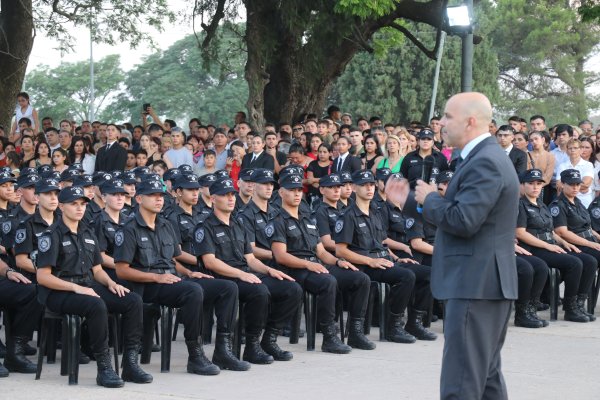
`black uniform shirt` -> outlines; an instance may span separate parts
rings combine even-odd
[[[306,259],[307,258],[316,257],[316,248],[320,241],[320,235],[315,220],[299,212],[299,218],[297,219],[290,215],[285,209],[281,208],[279,213],[265,228],[265,233],[271,242],[280,242],[286,244],[288,253],[297,257]]]
[[[551,235],[554,228],[552,216],[550,211],[544,203],[537,199],[537,204],[533,204],[524,196],[519,199],[519,209],[517,221],[517,227],[524,228],[530,233],[534,235],[547,234]],[[543,240],[553,244],[554,241]]]
[[[594,199],[588,208],[588,212],[591,218],[591,225],[593,230],[597,232],[600,232],[600,196]]]
[[[238,214],[237,218],[246,231],[249,242],[254,242],[256,246],[263,249],[270,250],[270,240],[266,237],[265,230],[267,223],[277,216],[277,211],[270,205],[267,206],[267,212],[264,212],[251,200],[246,206],[243,211]]]
[[[313,214],[313,218],[316,222],[317,226],[320,236],[330,235],[333,241],[333,234],[337,220],[340,218],[341,213],[338,207],[333,207],[328,204],[322,201],[319,206]]]
[[[100,213],[102,212],[102,208],[93,200],[87,203],[86,210],[83,219],[79,222],[85,224],[89,226],[94,226],[96,221],[99,217]]]
[[[408,241],[406,235],[406,219],[399,208],[391,204],[386,202],[387,208],[387,217],[388,215],[387,227],[388,237],[393,240],[399,242],[406,244]]]
[[[424,240],[427,244],[433,244],[435,240],[436,230],[436,226],[431,224],[426,221],[419,215],[415,218],[405,218],[406,239],[409,243],[413,239],[420,238]]]
[[[27,213],[19,204],[18,206],[8,213],[7,213],[6,218],[2,223],[2,232],[0,242],[0,244],[6,248],[7,250],[14,247],[14,243],[15,235],[16,230],[19,225],[32,214]],[[9,265],[14,268],[14,257],[9,257],[10,262]]]
[[[192,208],[192,214],[187,213],[185,210],[178,205],[175,205],[168,217],[168,219],[174,230],[176,237],[176,242],[181,245],[181,249],[189,254],[193,254],[193,247],[194,231],[195,227],[206,219],[208,215],[199,213]],[[193,270],[197,270],[197,265],[190,265],[186,263],[181,263],[187,268]]]
[[[566,226],[569,231],[576,233],[580,233],[591,229],[591,219],[589,214],[582,202],[576,197],[573,204],[562,194],[550,204],[550,211],[553,217],[553,221],[554,227]]]
[[[205,214],[204,215],[204,219],[206,219],[211,213],[212,215],[212,207],[210,207],[206,204],[201,196],[199,196],[198,202],[193,208],[195,213]]]
[[[374,258],[383,257],[389,255],[386,246],[382,243],[387,237],[387,236],[381,216],[374,207],[370,208],[369,215],[364,214],[355,203],[348,208],[337,222],[334,231],[334,241],[337,243],[344,243],[348,244],[348,249],[362,255]]]
[[[400,171],[405,178],[409,180],[410,186],[414,189],[417,180],[422,178],[422,169],[424,158],[419,155],[419,150],[415,150],[407,154],[402,161]],[[431,155],[434,160],[434,162],[431,173],[431,178],[434,179],[442,171],[449,170],[448,162],[445,156],[440,152],[434,150]]]
[[[121,229],[126,218],[124,214],[121,212],[119,222],[115,222],[103,209],[95,223],[95,233],[98,239],[98,245],[100,252],[105,252],[109,256],[113,258],[115,237],[116,232]]]

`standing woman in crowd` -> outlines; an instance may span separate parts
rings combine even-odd
[[[386,142],[387,157],[383,159],[378,163],[377,168],[388,168],[394,173],[400,172],[400,168],[403,160],[406,154],[402,154],[402,142],[397,136],[393,135],[389,135]],[[404,152],[408,149],[405,147]]]
[[[513,144],[516,148],[525,152],[527,152],[528,139],[529,139],[527,134],[522,132],[516,132],[514,135]]]
[[[331,148],[327,143],[322,143],[318,148],[318,159],[313,161],[308,165],[307,169],[308,195],[312,205],[312,199],[318,197],[322,197],[319,188],[319,182],[321,178],[330,174],[331,174],[331,168],[332,164],[331,157]],[[313,139],[318,136],[314,135]]]
[[[581,149],[581,158],[586,161],[590,162],[596,167],[597,162],[595,155],[595,141],[590,138],[583,138],[580,145]]]
[[[246,153],[244,145],[241,141],[237,140],[231,143],[230,148],[233,157],[228,157],[226,163],[226,169],[229,173],[229,175],[233,181],[235,189],[238,190],[238,180],[243,158]]]
[[[54,171],[61,172],[61,173],[68,168],[69,162],[68,155],[67,151],[59,147],[59,148],[55,149],[52,155],[52,164]]]
[[[52,160],[50,156],[50,148],[46,141],[39,140],[35,148],[34,159],[30,161],[29,166],[36,168],[42,165],[52,165]]]
[[[362,163],[362,168],[371,170],[375,173],[376,166],[383,160],[383,154],[381,151],[380,146],[377,139],[374,135],[370,134],[365,137],[364,144],[364,151],[361,155]]]
[[[140,137],[139,147],[136,151],[137,154],[140,150],[144,150],[148,155],[150,151],[150,142],[152,141],[152,137],[149,134],[145,133]]]
[[[10,151],[6,153],[7,166],[11,169],[11,173],[16,177],[18,177],[20,173],[21,159],[18,154],[14,151]]]
[[[154,162],[162,159],[162,154],[160,153],[161,143],[161,139],[154,137],[152,137],[148,146],[148,150],[146,150],[147,154],[147,159],[146,166],[151,166]]]
[[[320,136],[316,134],[310,138],[310,144],[309,149],[305,155],[309,157],[313,160],[318,161],[319,157],[318,156],[319,148],[320,146],[323,142]]]
[[[16,132],[20,132],[19,128],[18,123],[21,118],[28,118],[32,124],[31,128],[32,128],[34,132],[41,130],[38,128],[40,128],[37,110],[35,110],[31,105],[29,96],[26,92],[22,92],[17,94],[17,105],[15,111],[15,121],[13,124],[11,131],[11,135]]]
[[[29,167],[30,163],[35,157],[35,151],[34,142],[32,137],[26,136],[22,138],[21,145],[21,155],[22,163],[21,163],[23,167]]]
[[[550,195],[550,191],[544,189],[549,183],[551,181],[555,166],[555,159],[554,155],[546,150],[545,145],[545,137],[541,132],[535,131],[530,134],[529,139],[532,146],[532,150],[527,152],[527,161],[528,159],[527,168],[530,169],[538,169],[542,171],[543,177],[543,187],[540,195],[545,204],[549,204],[551,200]]]
[[[69,160],[71,164],[76,163],[80,163],[82,166],[85,174],[90,175],[94,174],[95,162],[96,158],[94,154],[89,154],[86,146],[85,139],[81,137],[75,137],[72,142],[69,151]]]
[[[304,155],[306,153],[308,149],[308,145],[310,141],[311,136],[312,136],[310,132],[304,132],[300,135],[299,139],[299,143],[302,147],[304,151]]]

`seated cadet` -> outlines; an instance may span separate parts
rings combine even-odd
[[[214,174],[205,174],[198,179],[198,183],[200,184],[200,196],[197,204],[193,207],[199,214],[203,214],[203,219],[206,219],[212,212],[213,206],[212,202],[209,188],[217,179]]]
[[[340,212],[344,212],[354,201],[353,194],[352,178],[351,174],[347,171],[343,171],[339,174],[343,185],[341,188],[340,195]]]
[[[435,340],[437,336],[423,326],[422,322],[431,301],[430,280],[430,267],[420,265],[410,258],[400,258],[390,252],[383,242],[387,237],[382,217],[370,203],[375,191],[375,179],[373,173],[367,169],[353,173],[353,189],[356,195],[356,202],[346,210],[336,224],[334,238],[336,245],[336,256],[347,259],[368,275],[373,280],[390,284],[390,315],[388,327],[381,327],[386,330],[386,339],[400,343],[414,343],[416,339],[423,340]],[[410,300],[414,291],[414,304],[409,310],[408,322],[403,329],[401,321],[402,315]]]
[[[4,225],[4,222],[9,222],[9,209],[11,206],[9,202],[13,199],[15,193],[14,189],[14,185],[16,180],[10,172],[0,171],[0,224]],[[8,253],[6,248],[0,244],[0,259],[8,264]]]
[[[515,304],[515,317],[514,322],[515,326],[530,328],[538,328],[545,327],[549,325],[548,321],[542,319],[537,315],[536,298],[538,302],[545,285],[548,275],[548,266],[542,259],[534,256],[528,251],[515,243],[516,262],[518,278],[518,298]]]
[[[232,280],[238,287],[240,301],[244,304],[246,343],[242,359],[255,364],[270,364],[275,360],[286,361],[293,359],[292,353],[281,349],[276,343],[277,337],[287,322],[295,313],[300,303],[302,292],[298,284],[288,275],[267,266],[252,254],[251,242],[239,220],[231,217],[235,206],[235,192],[233,181],[229,178],[215,181],[210,187],[211,201],[214,207],[213,213],[201,224],[196,227],[194,237],[194,254],[201,257],[205,266],[219,278]],[[266,325],[265,333],[259,344],[259,338]]]
[[[90,179],[90,175],[82,175],[73,180],[73,186],[81,187],[90,201],[87,206],[83,222],[89,226],[94,226],[95,222],[99,217],[102,210],[103,210],[105,206],[99,187],[105,182],[112,180],[114,178],[109,173],[97,172]]]
[[[82,174],[76,169],[67,168],[61,173],[60,180],[59,180],[61,188],[63,188],[68,187],[73,185],[73,180],[78,176]]]
[[[254,187],[254,183],[250,179],[254,169],[248,169],[241,170],[238,177],[238,186],[239,190],[236,194],[236,203],[234,213],[236,216],[247,205],[250,200],[252,196]]]
[[[449,169],[448,161],[444,155],[434,147],[434,133],[430,129],[426,128],[420,131],[417,135],[418,143],[418,148],[405,156],[402,161],[400,172],[409,181],[411,188],[414,188],[417,180],[421,178],[424,160],[428,157],[432,157],[433,164],[431,172],[434,176],[444,171]]]
[[[295,164],[290,164],[281,169],[279,176],[280,181],[285,175],[291,174],[296,175],[300,175],[304,177],[305,172],[303,167],[299,165]],[[312,213],[310,206],[304,198],[302,198],[299,209],[301,214],[305,215],[308,217],[310,217]],[[281,198],[278,191],[273,193],[271,203],[276,210],[280,209],[282,203]]]
[[[35,186],[35,194],[38,199],[38,207],[34,214],[21,222],[17,228],[15,234],[15,244],[14,248],[16,265],[20,272],[32,281],[35,281],[36,267],[36,260],[38,252],[38,237],[57,221],[59,217],[56,211],[58,207],[58,192],[60,191],[59,182],[53,179],[44,179],[37,182]]]
[[[116,274],[114,258],[114,242],[116,232],[122,228],[126,218],[121,212],[124,205],[126,191],[122,180],[118,179],[113,179],[104,183],[99,187],[103,203],[106,205],[98,217],[94,222],[94,229],[98,242],[98,248],[102,257],[102,262],[101,264],[105,271],[113,280],[118,281]]]
[[[204,294],[203,304],[206,310],[213,304],[217,318],[217,335],[212,362],[222,369],[238,371],[244,371],[250,368],[249,363],[238,360],[232,352],[232,346],[235,312],[238,301],[238,288],[233,282],[217,279],[201,272],[198,266],[198,260],[193,253],[194,230],[197,225],[203,222],[206,216],[197,212],[193,207],[198,203],[199,189],[198,177],[193,174],[185,174],[177,177],[172,183],[173,191],[178,201],[173,207],[167,218],[172,224],[176,237],[176,241],[180,246],[181,254],[175,258],[177,272],[184,278],[200,285]]]
[[[182,171],[177,168],[171,168],[164,172],[162,179],[165,185],[166,189],[164,194],[165,200],[165,204],[163,207],[163,214],[168,215],[171,211],[176,202],[176,196],[172,185],[175,180],[182,175]]]
[[[545,261],[549,267],[559,269],[565,285],[563,307],[565,311],[564,320],[578,322],[588,322],[591,320],[580,307],[577,301],[579,295],[583,296],[588,294],[592,284],[597,267],[597,261],[590,255],[578,252],[577,247],[567,242],[554,232],[552,213],[539,197],[544,182],[542,172],[536,168],[524,172],[520,177],[523,195],[520,200],[516,234],[519,244],[533,255]],[[570,185],[573,181],[569,177],[565,176]]]
[[[251,244],[254,256],[263,262],[268,263],[273,259],[269,241],[266,237],[264,230],[268,222],[272,220],[277,213],[273,206],[269,203],[273,193],[275,180],[273,171],[262,168],[257,168],[243,171],[252,171],[246,178],[248,182],[252,182],[254,186],[251,200],[237,216],[238,220],[242,223]]]
[[[346,260],[337,258],[325,250],[319,239],[319,233],[315,221],[299,211],[302,194],[302,176],[285,174],[279,181],[282,206],[279,213],[265,228],[265,235],[270,239],[274,260],[273,265],[283,270],[299,282],[305,290],[317,296],[317,317],[323,336],[322,351],[343,354],[349,353],[353,347],[370,351],[376,347],[364,334],[364,321],[370,289],[370,279]],[[340,341],[336,333],[335,319],[337,287],[350,298],[350,329],[348,339],[349,346]]]
[[[553,222],[556,233],[565,241],[575,246],[584,253],[590,255],[596,260],[596,264],[600,263],[600,235],[591,228],[591,219],[586,208],[577,196],[581,185],[581,173],[575,169],[568,169],[561,172],[562,191],[558,198],[550,204],[550,210],[553,217]],[[597,318],[592,314],[588,313],[584,305],[588,298],[587,292],[578,294],[577,299],[578,306],[589,317],[591,322]]]
[[[135,186],[137,182],[136,180],[135,173],[130,171],[127,171],[122,174],[121,179],[123,180],[124,186],[126,193],[124,204],[122,212],[126,218],[133,213],[136,206],[135,197]]]
[[[61,219],[38,238],[37,273],[40,300],[46,307],[54,312],[76,314],[86,318],[89,329],[90,347],[94,354],[98,368],[96,381],[98,385],[108,387],[123,387],[123,380],[138,383],[148,383],[152,381],[152,376],[141,369],[137,359],[141,343],[142,329],[142,298],[114,281],[105,273],[100,264],[102,259],[97,248],[97,239],[90,228],[81,222],[85,212],[86,205],[89,201],[81,187],[69,187],[62,190],[57,197],[62,214]],[[122,380],[115,372],[112,366],[108,345],[108,311],[122,314],[122,327],[124,346]]]
[[[332,238],[335,224],[341,214],[340,209],[341,208],[340,195],[343,184],[338,174],[330,174],[323,177],[319,180],[319,191],[322,196],[322,200],[316,210],[311,216],[315,219],[321,242],[326,250],[332,253],[335,253],[335,243]]]
[[[188,352],[187,372],[202,375],[217,375],[221,370],[206,358],[201,341],[199,341],[203,303],[203,292],[200,286],[192,282],[185,281],[175,275],[175,258],[182,253],[176,243],[176,235],[171,225],[160,213],[164,204],[164,191],[162,182],[152,179],[141,181],[137,188],[136,200],[139,207],[132,217],[126,221],[122,229],[115,234],[115,244],[114,259],[118,278],[127,281],[128,286],[140,294],[144,302],[179,308],[178,313],[184,326],[184,335]]]

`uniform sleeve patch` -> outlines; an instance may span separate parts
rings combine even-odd
[[[2,223],[2,230],[4,234],[8,234],[11,230],[11,222],[9,221]]]
[[[274,232],[274,227],[272,223],[270,223],[265,226],[265,235],[269,238],[273,236]]]
[[[593,218],[596,219],[600,219],[600,208],[594,208],[591,213]]]
[[[23,243],[26,237],[26,230],[24,229],[18,229],[15,234],[15,241],[18,245],[19,244]]]
[[[51,245],[51,238],[48,236],[44,236],[39,239],[38,246],[39,251],[43,253],[48,251],[50,249]]]
[[[336,221],[335,228],[335,233],[340,233],[342,230],[344,226],[344,224],[343,220],[339,219],[341,220]]]
[[[412,218],[408,218],[405,223],[406,227],[406,229],[411,229],[415,222],[416,221]]]
[[[203,228],[200,228],[196,230],[195,235],[195,241],[198,243],[202,243],[204,239],[205,233]]]
[[[120,246],[123,244],[124,240],[124,235],[122,231],[118,231],[115,235],[115,244],[116,246]]]
[[[555,217],[559,215],[560,211],[559,207],[557,206],[552,206],[550,210],[552,216]]]

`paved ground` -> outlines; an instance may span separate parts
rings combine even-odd
[[[127,399],[218,399],[271,400],[316,399],[320,397],[330,399],[435,399],[438,395],[438,381],[443,343],[441,336],[436,342],[421,342],[411,345],[377,342],[377,349],[373,351],[354,350],[350,355],[329,355],[319,351],[307,352],[304,338],[297,345],[289,345],[285,337],[279,341],[285,348],[294,351],[295,360],[267,366],[253,366],[249,372],[223,372],[217,377],[196,376],[185,373],[186,351],[181,339],[173,344],[173,356],[170,373],[164,374],[159,373],[160,353],[154,353],[152,363],[145,369],[154,375],[154,383],[147,385],[126,384],[123,389],[104,389],[95,385],[95,364],[84,365],[80,369],[79,386],[67,386],[67,378],[59,375],[60,357],[55,365],[44,365],[41,381],[35,381],[33,376],[16,374],[0,381],[0,399],[111,399],[119,397]],[[578,324],[558,320],[545,329],[532,330],[511,326],[503,353],[504,371],[511,399],[548,399],[571,400],[600,398],[600,322]],[[433,329],[441,334],[441,322],[433,323]],[[375,340],[379,331],[374,327],[370,337]],[[212,354],[213,346],[206,346],[207,353]],[[539,313],[547,318],[549,313]]]

